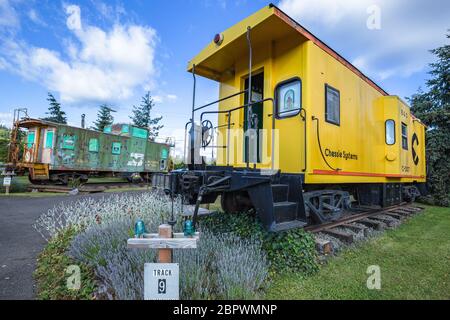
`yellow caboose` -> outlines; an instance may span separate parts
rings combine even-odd
[[[194,94],[191,120],[186,125],[189,135],[188,169],[172,173],[171,188],[175,192],[184,194],[192,204],[214,202],[219,194],[225,211],[242,211],[253,207],[269,230],[276,231],[338,219],[343,211],[353,204],[387,206],[398,204],[405,200],[413,200],[425,182],[425,126],[411,114],[410,109],[399,97],[390,95],[349,62],[274,5],[269,5],[216,36],[188,65],[188,71],[194,73]],[[218,100],[203,106],[195,106],[195,76],[202,76],[220,83],[220,95]],[[217,148],[217,166],[206,166],[199,153],[208,148]],[[210,144],[210,137],[215,129],[218,136],[215,146]],[[217,126],[212,125],[211,117],[217,118]]]

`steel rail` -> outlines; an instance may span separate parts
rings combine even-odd
[[[388,207],[380,209],[375,209],[371,210],[358,214],[354,214],[343,218],[337,221],[323,224],[319,225],[314,225],[305,227],[304,230],[309,232],[316,233],[321,231],[326,230],[340,226],[344,224],[355,222],[369,217],[378,215],[389,212],[396,209],[407,207],[406,203],[401,203],[403,204]]]

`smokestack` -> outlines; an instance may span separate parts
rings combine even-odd
[[[84,130],[85,126],[85,114],[82,114],[81,117],[81,128],[83,128]]]

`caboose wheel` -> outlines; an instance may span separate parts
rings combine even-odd
[[[317,224],[319,224],[337,220],[341,218],[343,212],[351,206],[350,196],[348,192],[337,190],[322,190],[318,191],[307,192],[303,194],[306,214],[309,220]]]

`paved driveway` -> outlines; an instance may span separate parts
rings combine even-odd
[[[12,197],[0,197],[0,299],[34,299],[34,291],[35,285],[32,275],[35,269],[37,254],[45,247],[46,242],[32,226],[38,217],[44,212],[61,202],[73,201],[85,197],[100,197],[112,195],[114,193],[107,193],[105,194],[100,194],[72,196],[59,196],[40,198]]]

